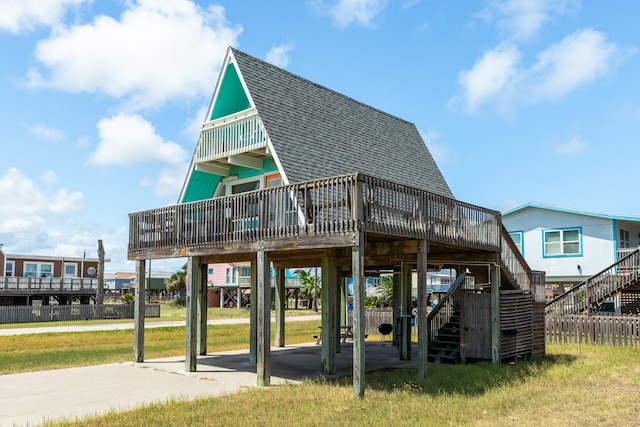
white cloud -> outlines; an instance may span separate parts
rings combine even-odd
[[[242,30],[240,26],[232,27],[227,23],[222,6],[211,5],[205,10],[188,0],[159,1],[155,0],[140,0],[136,2],[126,2],[127,9],[117,20],[106,15],[97,16],[91,24],[56,27],[49,38],[38,43],[35,56],[40,65],[48,71],[48,76],[42,75],[39,68],[32,68],[28,73],[28,85],[36,87],[46,87],[76,92],[92,92],[103,93],[115,98],[123,98],[129,109],[133,110],[161,105],[168,100],[176,98],[188,99],[208,93],[216,79],[226,48],[237,44],[237,39]]]
[[[372,26],[372,20],[383,11],[387,4],[387,0],[339,0],[333,4],[326,4],[322,0],[309,3],[320,13],[331,17],[335,25],[340,28],[344,28],[352,24],[363,26]]]
[[[57,141],[64,139],[64,133],[58,129],[49,127],[42,125],[37,125],[30,128],[30,133],[35,136],[39,138],[48,140]]]
[[[43,190],[37,187],[34,182],[23,174],[16,168],[9,168],[5,175],[0,177],[0,200],[10,200],[12,203],[6,203],[0,211],[0,233],[13,233],[23,231],[29,231],[34,228],[38,228],[44,223],[46,218],[52,215],[64,214],[82,208],[83,196],[81,192],[72,192],[63,188],[59,189],[54,193],[49,190]]]
[[[121,113],[113,117],[100,120],[97,126],[100,139],[96,150],[90,155],[88,163],[100,165],[131,165],[146,162],[177,164],[183,162],[187,152],[179,145],[171,141],[166,141],[156,133],[155,129],[150,123],[140,116]]]
[[[522,41],[530,39],[536,36],[544,24],[558,17],[571,12],[580,6],[576,0],[506,0],[504,1],[491,1],[488,6],[480,15],[491,21],[495,21],[499,29],[508,34],[509,38]]]
[[[177,201],[183,186],[185,178],[187,174],[190,163],[187,163],[171,168],[165,168],[160,173],[155,184],[154,193],[158,196],[164,198],[169,198]]]
[[[54,170],[48,170],[44,172],[43,172],[41,176],[41,180],[47,185],[50,186],[54,184],[57,180],[57,176]]]
[[[14,33],[19,33],[31,30],[38,26],[52,26],[60,22],[68,8],[77,7],[84,3],[89,3],[94,0],[3,0],[0,4],[0,30],[5,30]]]
[[[188,121],[183,129],[182,128],[181,134],[186,136],[189,140],[194,142],[194,147],[199,137],[203,125],[206,120],[208,111],[208,105],[202,105],[192,117]]]
[[[266,61],[276,66],[281,68],[285,68],[289,65],[290,61],[289,53],[294,49],[294,43],[288,43],[274,46],[271,49],[266,55]]]
[[[586,150],[588,146],[581,138],[576,136],[570,140],[564,143],[556,144],[553,148],[554,153],[565,156],[570,156],[578,154]]]
[[[517,65],[521,56],[519,50],[512,46],[507,45],[503,45],[485,53],[474,65],[470,70],[461,72],[458,78],[458,82],[463,88],[466,107],[468,111],[475,111],[480,105],[491,100],[504,91],[510,83],[518,75]]]
[[[531,70],[531,80],[535,81],[534,92],[540,98],[554,98],[573,91],[579,87],[591,82],[607,73],[611,68],[615,68],[618,64],[622,53],[615,44],[607,42],[606,34],[590,29],[584,29],[575,32],[539,54],[537,62]]]
[[[470,112],[476,112],[482,105],[493,104],[500,109],[529,103],[546,101],[565,96],[607,74],[618,66],[631,51],[618,48],[615,44],[607,41],[606,34],[590,29],[583,29],[573,33],[538,54],[536,63],[527,69],[520,67],[521,53],[517,48],[504,43],[496,48],[487,52],[468,70],[460,72],[458,80],[466,109]]]

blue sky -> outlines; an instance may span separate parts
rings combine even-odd
[[[126,258],[128,213],[176,203],[227,46],[232,46],[417,125],[457,199],[502,211],[528,201],[579,209],[633,216],[640,216],[640,198],[634,197],[637,166],[640,161],[640,64],[638,20],[640,5],[638,1],[510,0],[473,1],[429,0],[326,0],[279,3],[256,1],[130,0],[114,1],[66,0],[6,0],[0,3],[0,240],[6,253],[96,257],[98,239],[103,239],[109,263],[106,272],[134,270]],[[183,260],[154,261],[155,268],[175,271]]]

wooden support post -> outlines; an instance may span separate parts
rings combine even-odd
[[[353,343],[353,391],[354,397],[363,398],[365,391],[365,311],[364,304],[366,288],[366,284],[364,274],[364,249],[365,245],[364,218],[363,182],[358,177],[352,189],[352,217],[356,222],[358,232],[352,250],[353,306],[353,332],[354,336]]]
[[[418,371],[418,378],[424,379],[427,377],[428,363],[428,349],[429,339],[427,327],[427,311],[426,307],[427,303],[427,264],[428,242],[423,240],[420,244],[419,251],[417,255],[417,308],[418,342],[418,359],[417,363]]]
[[[400,329],[402,333],[400,337],[400,360],[411,360],[411,329],[409,317],[412,313],[411,288],[412,269],[411,264],[403,263],[402,266],[402,275],[400,295],[401,304],[400,305],[400,314],[401,318],[400,323]]]
[[[186,322],[186,338],[185,361],[185,372],[195,372],[197,368],[197,313],[198,297],[201,279],[201,266],[199,257],[189,257],[187,262],[186,289],[187,293],[186,300],[186,307],[187,311]]]
[[[393,285],[392,308],[392,317],[391,324],[393,325],[392,340],[398,332],[399,325],[398,320],[401,315],[401,305],[402,307],[401,298],[402,276],[402,266],[395,266],[393,274]]]
[[[144,336],[145,314],[145,289],[146,285],[145,272],[146,271],[145,260],[138,260],[136,263],[136,284],[134,314],[134,362],[139,363],[144,362]]]
[[[335,257],[325,256],[321,258],[322,298],[322,327],[321,334],[322,338],[321,359],[321,371],[323,375],[331,375],[336,373],[335,357],[336,351],[336,343],[339,338],[338,328],[336,323],[337,319],[337,305],[335,288],[338,284],[335,276],[336,270],[336,264]]]
[[[459,287],[458,294],[459,320],[460,342],[459,340],[460,350],[460,362],[464,364],[466,363],[466,346],[467,336],[466,336],[468,328],[466,326],[465,306],[467,302],[467,295],[463,288],[464,282],[460,288]],[[459,266],[457,270],[457,274],[464,274],[461,272],[466,272],[466,267],[461,267]]]
[[[270,333],[271,282],[271,278],[269,253],[262,250],[257,253],[257,269],[256,273],[257,279],[257,294],[255,299],[257,303],[257,369],[257,386],[269,386],[271,370],[270,361],[270,344],[271,340]]]
[[[346,325],[345,305],[344,288],[344,283],[341,276],[341,268],[336,263],[334,267],[335,271],[335,276],[334,296],[336,300],[336,311],[335,315],[336,319],[336,323],[338,326],[342,325]],[[335,352],[340,354],[341,350],[341,338],[339,332],[336,336],[336,343]]]
[[[199,355],[207,355],[207,290],[208,292],[207,283],[207,264],[201,264],[199,282],[197,314],[198,318],[197,328],[198,350]]]
[[[257,261],[256,254],[253,254],[251,261],[250,274],[250,341],[249,345],[250,349],[249,354],[249,359],[250,363],[257,363],[257,289]]]
[[[364,239],[364,233],[360,233],[359,245],[352,247],[353,300],[353,332],[354,336],[353,351],[353,392],[355,397],[363,398],[365,390],[365,315],[364,304],[366,284],[364,274],[364,244],[362,243]]]
[[[278,268],[276,274],[275,299],[276,316],[275,323],[276,330],[275,331],[275,347],[285,347],[285,303],[286,299],[285,278],[285,268]]]
[[[491,334],[492,340],[491,344],[492,358],[492,363],[500,363],[500,338],[501,334],[500,327],[500,267],[497,265],[492,265],[490,270],[491,292]]]

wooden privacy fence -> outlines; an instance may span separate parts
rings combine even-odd
[[[615,316],[605,315],[597,316],[575,315],[553,316],[546,315],[546,338],[548,343],[576,343],[595,344],[615,346],[640,346],[640,316]]]
[[[80,305],[75,304],[73,305],[51,305],[29,306],[0,306],[0,324],[60,321],[72,321],[106,319],[134,319],[134,305],[130,304]],[[145,317],[149,318],[154,317],[160,317],[160,304],[145,304]]]
[[[389,323],[393,325],[395,332],[395,323],[392,318],[393,316],[393,312],[392,308],[374,308],[365,310],[365,333],[371,336],[381,335],[378,329],[379,323]],[[346,324],[353,325],[353,312],[349,311],[347,317]],[[412,331],[412,335],[417,336],[417,319],[411,329]]]

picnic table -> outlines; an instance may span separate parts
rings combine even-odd
[[[346,342],[348,339],[353,340],[354,336],[353,335],[353,325],[340,325],[341,332],[340,333],[341,342]],[[313,338],[316,339],[316,345],[320,345],[322,338],[322,333],[312,335]],[[322,326],[318,326],[319,329],[322,329]],[[365,334],[365,338],[369,337]]]

